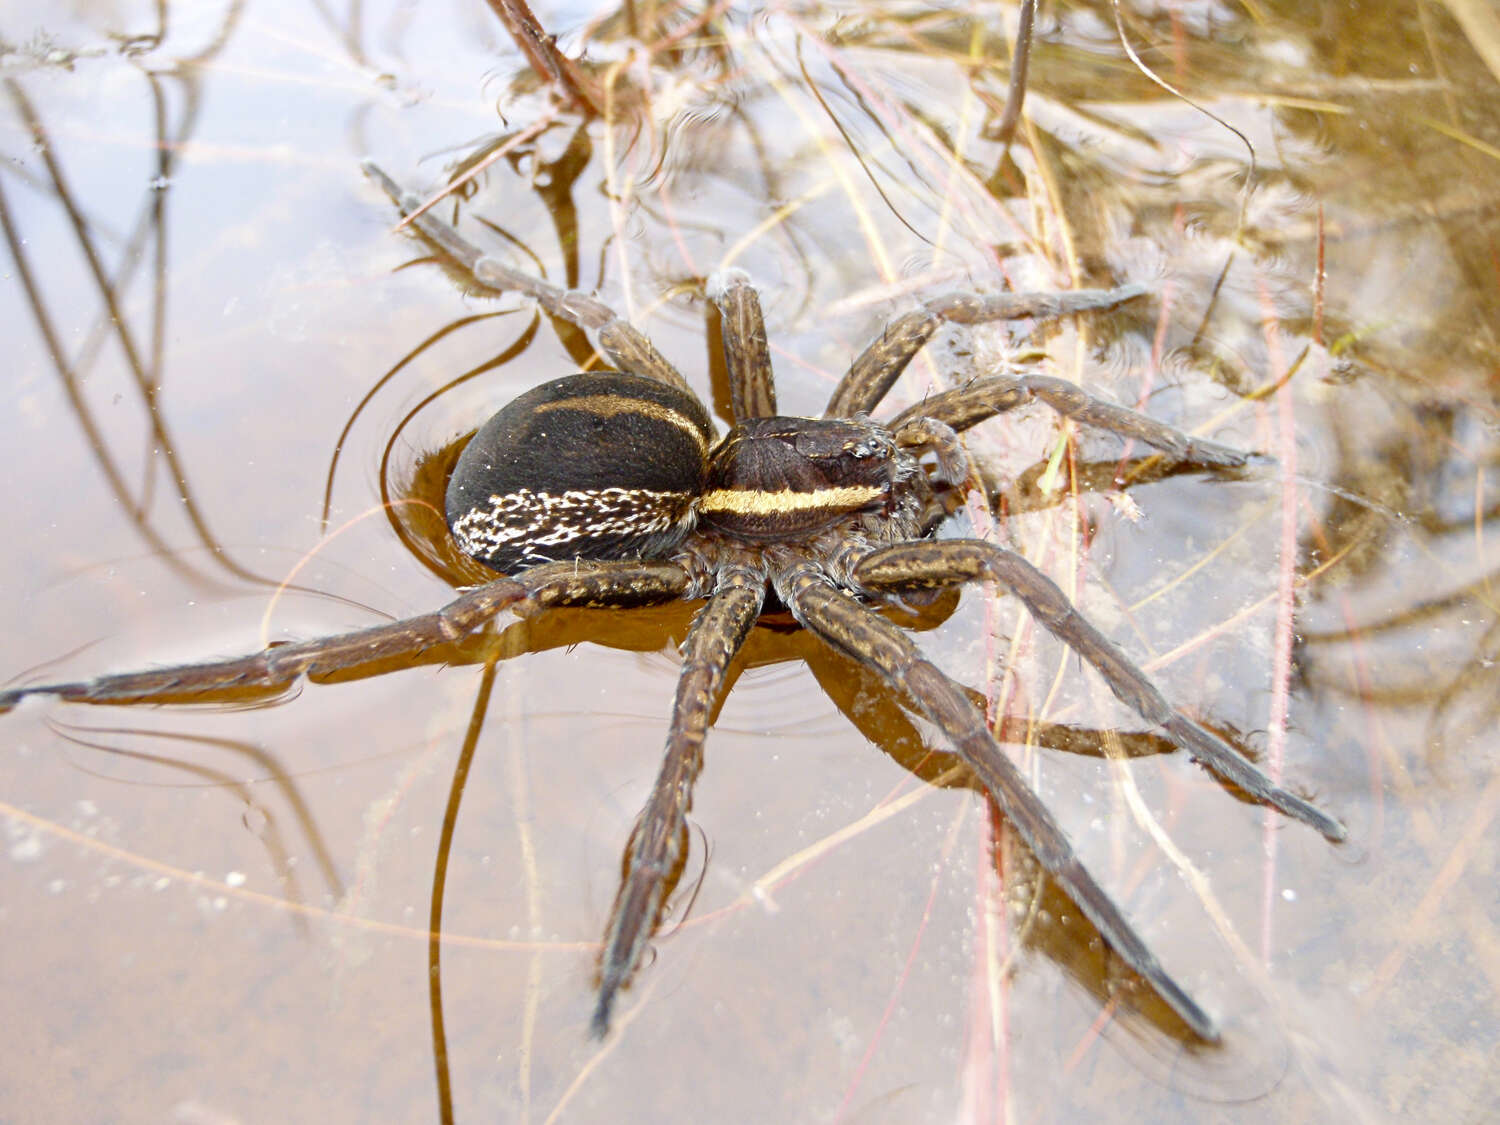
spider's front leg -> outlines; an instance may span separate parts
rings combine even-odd
[[[711,714],[722,693],[726,671],[756,621],[764,600],[764,579],[748,569],[727,568],[721,571],[716,591],[696,617],[682,648],[684,661],[674,701],[670,731],[659,773],[632,835],[625,874],[613,906],[600,960],[599,993],[591,1027],[596,1038],[607,1034],[614,998],[634,973],[659,916],[664,889],[683,852],[692,787],[702,766],[702,751]]]
[[[665,382],[686,392],[690,388],[681,374],[658,352],[645,335],[596,298],[582,292],[563,289],[488,256],[429,210],[411,218],[412,223],[472,275],[480,284],[498,291],[514,291],[530,298],[548,312],[582,329],[595,331],[600,351],[620,370]],[[422,206],[422,200],[413,193],[408,193],[372,161],[366,159],[361,166],[407,217],[412,215]]]
[[[1146,287],[1136,284],[1111,289],[1084,289],[1051,293],[1026,293],[989,296],[952,292],[926,301],[922,306],[895,319],[856,359],[838,384],[825,411],[825,418],[847,418],[874,411],[905,368],[945,322],[970,325],[1004,319],[1052,319],[1083,312],[1110,308],[1146,294]]]
[[[994,738],[981,711],[967,698],[962,688],[921,655],[913,642],[890,622],[836,590],[815,573],[794,571],[778,576],[776,589],[801,624],[832,646],[871,668],[937,725],[1035,855],[1044,870],[1055,879],[1120,956],[1206,1042],[1220,1037],[1214,1021],[1162,967],[1137,931],[1078,858],[1064,832]]]
[[[1018,596],[1037,619],[1058,638],[1091,664],[1103,677],[1114,694],[1200,763],[1255,798],[1310,826],[1335,843],[1345,838],[1345,826],[1316,806],[1281,787],[1217,736],[1174,709],[1141,669],[1078,611],[1054,582],[1019,554],[981,540],[949,540],[898,544],[875,550],[854,567],[854,580],[867,591],[887,593],[939,589],[985,579],[994,580]]]
[[[554,606],[647,605],[679,600],[692,583],[686,570],[673,562],[623,562],[552,563],[467,590],[436,612],[323,638],[271,646],[249,656],[101,676],[87,681],[23,686],[0,692],[0,712],[8,711],[26,696],[48,695],[74,702],[105,704],[138,701],[186,700],[241,688],[272,688],[290,683],[303,675],[324,675],[394,657],[412,655],[439,645],[460,641],[509,607],[524,615]]]
[[[1005,376],[983,376],[960,388],[936,394],[900,413],[888,426],[898,433],[932,420],[959,432],[1000,414],[1039,400],[1076,422],[1142,441],[1179,461],[1222,467],[1244,466],[1250,455],[1236,449],[1194,437],[1140,413],[1097,398],[1067,380],[1044,375]],[[1146,294],[1145,286],[1130,285],[1108,290],[1078,290],[1047,294],[1011,294],[996,296],[954,293],[935,298],[897,319],[857,357],[835,391],[825,412],[826,417],[851,417],[854,413],[873,411],[914,356],[943,323],[972,324],[1025,317],[1052,318],[1112,307]]]
[[[898,414],[889,426],[897,432],[925,422],[940,422],[958,433],[995,416],[1039,400],[1060,414],[1082,424],[1146,443],[1174,460],[1213,467],[1231,468],[1245,465],[1252,456],[1246,452],[1188,434],[1141,413],[1090,395],[1076,384],[1060,378],[1042,375],[1008,376],[983,376],[960,388],[936,394]]]

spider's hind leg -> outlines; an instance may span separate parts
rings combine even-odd
[[[562,289],[526,272],[517,270],[487,255],[429,210],[411,219],[412,223],[483,285],[499,291],[514,291],[530,298],[551,315],[557,316],[581,329],[595,331],[600,352],[622,371],[655,379],[689,391],[687,381],[656,349],[645,335],[596,298],[582,292]],[[403,191],[399,185],[372,161],[366,160],[361,167],[401,209],[403,215],[412,216],[423,202],[416,194]]]
[[[559,605],[646,605],[677,600],[690,588],[689,574],[676,563],[627,560],[586,563],[560,562],[537,567],[510,578],[503,577],[466,591],[435,612],[327,637],[275,645],[247,656],[102,676],[87,681],[30,685],[0,691],[0,714],[29,696],[51,696],[71,702],[97,704],[194,701],[241,690],[269,689],[291,683],[302,675],[319,676],[418,653],[463,639],[509,607],[526,614]]]
[[[746,570],[728,569],[721,573],[717,589],[697,616],[682,647],[684,661],[673,706],[670,732],[658,775],[631,837],[625,875],[613,905],[600,959],[598,999],[590,1028],[599,1039],[607,1033],[615,997],[634,973],[659,916],[666,883],[680,858],[692,788],[702,764],[702,750],[712,712],[722,692],[727,669],[756,621],[766,592],[761,576]]]

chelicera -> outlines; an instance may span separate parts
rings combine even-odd
[[[445,515],[458,546],[502,575],[463,592],[436,612],[331,637],[275,646],[249,656],[58,684],[23,686],[0,694],[0,710],[33,693],[92,703],[181,698],[234,687],[279,685],[461,640],[507,610],[526,617],[556,606],[637,606],[683,600],[703,602],[682,645],[682,664],[661,768],[628,845],[625,870],[604,936],[592,1030],[607,1033],[613,1007],[642,959],[685,844],[687,815],[709,722],[734,656],[764,611],[786,611],[798,625],[874,672],[902,701],[932,722],[1053,877],[1123,960],[1205,1041],[1218,1038],[1215,1022],[1162,967],[1124,914],[1078,859],[1064,832],[1001,748],[975,703],[878,608],[974,581],[991,581],[1019,597],[1040,622],[1099,672],[1113,692],[1162,735],[1233,786],[1338,841],[1345,835],[1339,821],[1275,783],[1227,743],[1174,708],[1129,657],[1077,611],[1054,583],[1021,556],[989,541],[931,537],[970,474],[957,432],[1038,399],[1076,421],[1146,443],[1173,459],[1213,467],[1241,466],[1248,456],[1092,397],[1073,384],[1043,376],[986,375],[879,422],[871,417],[907,363],[942,325],[1077,314],[1140,297],[1141,287],[1048,294],[942,296],[895,320],[850,366],[821,419],[780,416],[757,293],[738,272],[717,278],[710,295],[721,312],[734,425],[722,437],[684,379],[639,332],[591,296],[559,289],[484,255],[446,223],[424,213],[414,223],[484,286],[526,294],[553,315],[596,333],[599,350],[619,369],[558,378],[522,394],[480,428],[459,457],[448,484]],[[365,170],[407,214],[419,203],[376,167]]]

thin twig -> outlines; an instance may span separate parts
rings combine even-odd
[[[512,136],[482,159],[477,161],[406,215],[394,226],[393,231],[399,231],[413,223],[429,210],[459,190],[509,153],[539,136],[549,128],[556,119],[556,110],[549,110],[536,122]]]
[[[595,86],[572,60],[558,49],[555,38],[544,30],[524,0],[488,0],[489,5],[499,18],[537,76],[556,87],[572,107],[595,116],[602,115],[603,99]]]
[[[1011,76],[1005,107],[1000,121],[995,131],[995,137],[1004,147],[1009,145],[1019,122],[1025,95],[1036,5],[1036,0],[1023,0],[1020,10],[1018,30],[1012,55]]]

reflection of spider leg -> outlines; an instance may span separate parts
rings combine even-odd
[[[824,417],[843,418],[873,411],[914,356],[944,323],[973,324],[1005,319],[1054,318],[1092,310],[1108,308],[1146,293],[1145,286],[1130,285],[1108,290],[1088,289],[1047,293],[986,296],[953,292],[933,299],[889,323],[878,337],[857,357],[833,393]]]
[[[1101,674],[1113,693],[1208,769],[1253,797],[1310,826],[1335,842],[1346,837],[1342,824],[1307,801],[1283,789],[1221,739],[1177,711],[1126,654],[1083,617],[1054,582],[1020,555],[990,543],[976,540],[951,540],[936,542],[898,544],[874,551],[855,566],[854,579],[865,589],[880,592],[942,588],[974,581],[994,580],[1018,596],[1033,616]]]
[[[734,420],[740,422],[752,417],[771,417],[777,414],[775,389],[766,331],[758,295],[742,270],[727,270],[710,281],[709,295],[720,312],[725,356]]]
[[[1065,834],[992,735],[981,711],[970,702],[961,688],[925,658],[907,636],[883,618],[809,574],[778,583],[778,591],[801,623],[835,648],[871,667],[892,687],[904,695],[941,730],[1036,857],[1116,951],[1202,1039],[1218,1040],[1216,1025],[1163,968],[1125,916],[1079,860]]]
[[[685,569],[671,562],[610,561],[606,562],[560,562],[532,568],[513,579],[504,577],[465,592],[436,612],[313,640],[275,645],[245,657],[103,676],[89,681],[20,687],[0,692],[0,713],[10,709],[26,695],[52,695],[74,702],[103,704],[146,699],[178,699],[239,688],[263,688],[287,684],[304,674],[321,675],[382,660],[414,654],[437,645],[459,641],[505,609],[513,607],[524,614],[552,606],[638,606],[679,600],[691,582]]]
[[[664,758],[649,798],[637,822],[629,848],[625,874],[613,906],[600,961],[599,995],[592,1023],[593,1033],[600,1038],[607,1032],[615,994],[631,977],[659,916],[664,889],[682,855],[692,788],[702,764],[702,749],[712,712],[722,693],[726,671],[758,617],[764,598],[764,581],[748,571],[723,571],[717,590],[697,616],[683,646],[684,663],[677,688]]]
[[[534,300],[549,313],[580,328],[596,331],[599,350],[622,371],[664,381],[686,391],[689,387],[679,372],[656,350],[647,337],[595,297],[578,291],[565,290],[489,257],[429,210],[411,220],[415,226],[459,263],[482,285],[496,290],[517,292]],[[406,215],[420,207],[423,201],[413,193],[406,193],[380,168],[367,159],[362,167]]]
[[[983,376],[960,388],[936,394],[902,412],[888,425],[895,431],[924,418],[943,422],[960,432],[991,417],[1038,400],[1075,421],[1144,442],[1166,453],[1172,459],[1207,465],[1232,467],[1246,464],[1248,453],[1191,436],[1148,416],[1090,395],[1076,384],[1050,376],[1031,375],[1019,377]]]

